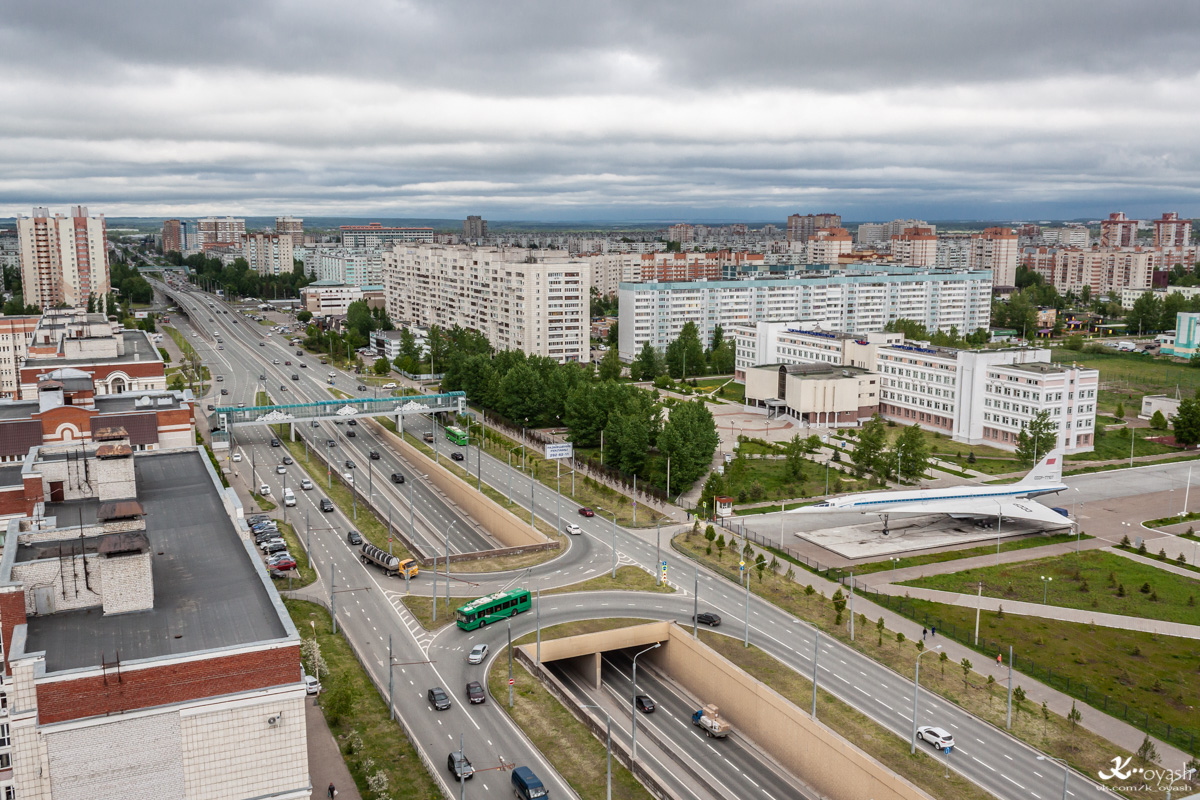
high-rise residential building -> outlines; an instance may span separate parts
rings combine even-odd
[[[239,247],[246,230],[244,219],[229,217],[220,218],[214,217],[198,219],[199,242],[202,249],[209,249],[213,247]]]
[[[673,242],[688,243],[692,242],[695,234],[695,229],[692,225],[685,223],[679,223],[668,227],[667,240]]]
[[[470,241],[477,241],[486,238],[487,234],[487,221],[476,215],[469,215],[463,224],[463,238]]]
[[[1137,234],[1138,220],[1129,220],[1123,212],[1110,213],[1108,218],[1100,222],[1100,247],[1127,247],[1134,246],[1137,242]]]
[[[182,221],[177,219],[170,219],[164,221],[162,229],[162,248],[164,253],[171,252],[184,253],[184,241],[185,237]]]
[[[922,227],[909,227],[899,234],[891,236],[891,253],[894,260],[905,265],[920,267],[932,267],[937,265],[938,238],[931,229]]]
[[[319,280],[354,286],[383,286],[382,254],[376,250],[320,249],[315,256],[316,263],[314,273]]]
[[[840,256],[849,254],[853,249],[852,237],[845,228],[836,227],[818,229],[808,238],[805,253],[805,261],[809,264],[825,264],[836,265]]]
[[[20,383],[18,370],[28,352],[28,345],[40,319],[40,316],[0,316],[0,398],[11,400],[20,398]]]
[[[972,235],[969,256],[969,268],[973,270],[991,270],[993,277],[993,285],[998,286],[1015,286],[1016,272],[1019,261],[1020,249],[1017,234],[1010,228],[993,227],[985,229],[984,233]]]
[[[1043,228],[1040,235],[1041,240],[1047,244],[1055,244],[1066,247],[1079,248],[1085,248],[1089,246],[1091,238],[1089,228],[1078,224],[1059,228]]]
[[[702,342],[709,343],[717,323],[729,330],[735,324],[762,321],[813,320],[829,330],[859,333],[882,331],[887,323],[898,319],[912,320],[932,330],[971,332],[990,324],[991,274],[987,271],[935,271],[897,266],[853,265],[835,273],[825,272],[798,277],[663,283],[621,283],[619,289],[619,356],[630,362],[647,342],[663,352],[688,321],[696,322]]]
[[[1176,212],[1167,212],[1159,219],[1154,220],[1154,246],[1159,247],[1185,247],[1190,244],[1192,225],[1191,220],[1181,220]]]
[[[110,292],[110,276],[106,235],[106,224],[104,215],[89,217],[87,206],[72,206],[70,216],[58,214],[51,217],[48,209],[40,207],[33,210],[33,217],[17,217],[17,227],[21,257],[21,267],[24,302],[46,309],[62,305],[85,305],[90,296],[100,297]]]
[[[873,247],[888,241],[891,236],[888,234],[889,224],[885,223],[861,223],[858,227],[856,233],[856,243],[862,247]]]
[[[456,325],[483,333],[495,348],[516,350],[561,361],[590,361],[590,264],[585,260],[571,258],[566,253],[494,247],[427,245],[398,245],[383,255],[387,312],[393,321],[411,326],[450,328]]]
[[[795,214],[789,216],[787,220],[787,241],[792,242],[806,243],[821,228],[842,228],[842,219],[840,215],[829,213],[803,215]]]
[[[923,220],[911,219],[897,219],[884,224],[884,228],[885,240],[889,240],[895,236],[901,235],[907,230],[913,228],[927,229],[929,233],[936,234],[936,226],[929,223]]]
[[[386,227],[379,223],[371,223],[367,225],[351,225],[341,226],[342,246],[349,249],[362,248],[383,250],[397,243],[420,242],[433,242],[433,227]]]
[[[1156,269],[1168,268],[1174,264],[1175,251],[1164,252],[1154,248],[1110,248],[1106,247],[1082,249],[1038,247],[1025,249],[1021,256],[1022,264],[1043,277],[1060,292],[1080,292],[1086,285],[1094,296],[1107,293],[1119,294],[1124,290],[1148,290],[1152,288]],[[1193,255],[1196,248],[1188,248]]]
[[[289,216],[276,217],[275,224],[275,231],[277,234],[290,236],[293,249],[303,246],[304,242],[304,234],[303,219]]]
[[[292,236],[288,234],[257,232],[243,235],[241,245],[243,256],[253,270],[262,275],[277,275],[292,271],[294,266]]]

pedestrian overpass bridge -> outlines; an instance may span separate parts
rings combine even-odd
[[[230,406],[218,407],[208,415],[210,430],[228,433],[231,428],[252,425],[266,425],[386,416],[396,418],[397,425],[402,428],[402,419],[406,415],[446,412],[461,414],[466,413],[466,396],[461,390],[445,393],[402,397],[334,399],[282,405],[236,407]]]

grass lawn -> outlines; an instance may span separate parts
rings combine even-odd
[[[504,653],[494,661],[487,680],[492,702],[501,707],[523,730],[533,743],[583,800],[604,800],[606,792],[606,747],[524,668],[514,664],[514,706],[508,708],[508,660]],[[593,620],[550,627],[542,631],[543,640],[639,624],[647,620],[617,619]],[[613,798],[620,800],[650,800],[651,795],[618,760],[613,759]],[[533,642],[533,634],[519,640],[513,644]]]
[[[1200,386],[1200,371],[1194,369],[1185,363],[1177,363],[1166,357],[1150,357],[1142,355],[1114,352],[1086,353],[1059,348],[1054,348],[1051,357],[1054,362],[1073,362],[1080,366],[1098,369],[1108,391],[1108,398],[1102,392],[1100,404],[1113,409],[1117,400],[1124,402],[1127,411],[1134,411],[1140,407],[1140,397],[1145,394],[1160,393],[1174,393],[1177,385],[1184,396],[1191,396]],[[1136,397],[1139,401],[1135,406],[1131,406],[1129,401]]]
[[[805,461],[802,481],[792,480],[785,459],[769,459],[743,458],[726,465],[725,486],[724,491],[738,502],[752,502],[771,499],[778,500],[821,496],[826,492],[826,471],[824,466]],[[867,483],[832,469],[829,476],[829,488],[831,493],[860,490]]]
[[[1128,434],[1129,429],[1121,428],[1095,438],[1093,451],[1067,455],[1065,461],[1095,461],[1121,459],[1128,459],[1130,455],[1130,440]],[[1146,441],[1146,436],[1159,436],[1162,432],[1137,427],[1134,431],[1136,441],[1133,446],[1133,456],[1153,455],[1166,453],[1179,452],[1179,449],[1151,441]]]
[[[789,576],[772,575],[769,571],[763,581],[755,576],[750,585],[753,592],[787,612],[813,623],[825,633],[904,675],[910,675],[918,652],[914,642],[898,641],[895,632],[881,629],[861,614],[855,619],[858,627],[856,641],[850,642],[845,619],[837,626],[831,599],[818,592],[809,593]],[[1081,727],[1072,732],[1066,719],[1051,713],[1048,722],[1028,704],[1015,717],[1011,733],[1020,739],[1056,757],[1068,759],[1072,766],[1090,775],[1110,764],[1113,744]],[[957,664],[940,664],[923,686],[1001,728],[1005,723],[1003,692],[974,671],[968,673],[965,687],[962,670]],[[955,615],[938,624],[940,630],[949,622],[956,622],[959,631],[966,631],[967,619],[973,625],[975,611],[969,608],[880,596],[877,601],[920,621],[927,609],[945,608]],[[681,534],[671,541],[676,550],[708,566],[717,573],[736,582],[736,560],[725,561],[705,554],[703,538]],[[1200,642],[1191,640],[1174,640],[1170,666],[1177,681],[1196,671]],[[1000,623],[1018,623],[1019,633],[1006,640],[1024,648],[1035,636],[1024,629],[1022,619],[1009,614]],[[1055,665],[1054,686],[1063,688],[1063,676],[1071,675],[1071,661],[1064,657],[1054,660],[1051,654],[1045,661]],[[1089,626],[1077,625],[1070,631],[1076,641],[1096,640]],[[1177,720],[1191,714],[1195,699],[1173,711]],[[1136,642],[1150,641],[1153,635],[1113,631]],[[985,657],[994,658],[996,652],[995,631],[989,631],[991,638]],[[1080,674],[1074,674],[1070,693],[1081,697]],[[1025,661],[1024,650],[1018,650],[1017,669],[1036,667]],[[1042,634],[1055,648],[1063,643],[1066,628],[1053,639]],[[1154,793],[1135,793],[1129,796],[1141,798],[1161,797]],[[1103,702],[1092,685],[1090,699]],[[1163,648],[1169,637],[1157,637]],[[1044,669],[1034,677],[1045,681]],[[1147,657],[1138,662],[1148,664],[1153,660]],[[1100,713],[1083,708],[1083,714]]]
[[[1200,729],[1194,708],[1200,704],[1200,685],[1195,678],[1200,662],[1200,641],[1051,620],[985,611],[981,616],[981,650],[987,659],[1014,647],[1014,669],[1080,699],[1099,710],[1092,711],[1080,705],[1084,714],[1106,712],[1165,739],[1167,725],[1171,725],[1173,743],[1186,750],[1191,742],[1200,749]],[[936,624],[940,635],[948,634],[967,645],[974,629],[975,609],[905,598],[902,609],[894,598],[892,607],[922,623]],[[1195,734],[1196,739],[1180,738],[1179,728]]]
[[[258,506],[260,511],[264,512],[268,512],[275,509],[277,506],[274,502],[256,493],[255,492],[252,496]]]
[[[987,800],[993,796],[956,772],[949,772],[948,778],[942,764],[925,749],[918,749],[915,756],[909,753],[909,743],[823,690],[818,689],[817,719],[881,762],[888,768],[920,787],[933,796],[969,800]],[[756,647],[745,648],[738,639],[708,631],[700,631],[700,637],[705,644],[803,709],[811,709],[812,687],[811,681]]]
[[[723,385],[723,389],[714,393],[715,398],[738,404],[743,403],[745,398],[745,385],[726,379],[715,380],[708,379],[697,381],[696,391],[703,393],[712,392]]]
[[[894,566],[898,569],[995,554],[996,549],[992,544],[964,549],[921,554],[914,556],[901,558]],[[1038,535],[1015,540],[1001,541],[1000,552],[1041,547],[1056,544],[1076,541],[1075,534]],[[893,562],[884,560],[855,565],[852,570],[856,576],[885,571],[893,568]],[[1085,534],[1080,534],[1080,541],[1094,538]],[[851,570],[847,569],[843,571],[848,574]]]
[[[1167,555],[1166,546],[1160,546],[1157,553],[1152,552],[1147,548],[1145,552],[1135,548],[1131,545],[1117,544],[1116,548],[1169,564],[1174,568],[1181,568],[1198,573],[1196,577],[1200,578],[1200,567],[1191,563],[1190,559],[1196,557],[1198,551],[1189,543],[1185,545],[1176,542],[1168,546],[1170,546],[1177,551],[1174,557]],[[1184,534],[1179,537],[1186,540],[1195,538]],[[1195,624],[1200,624],[1200,614],[1196,614]]]
[[[316,577],[315,569],[311,566],[307,551],[302,546],[292,524],[279,521],[278,527],[288,547],[288,552],[298,564],[294,571],[295,575],[286,587],[290,589],[303,587],[313,582]],[[282,581],[279,585],[283,589]]]
[[[410,800],[441,800],[441,790],[422,762],[411,742],[397,723],[390,720],[387,705],[341,634],[333,634],[328,613],[316,604],[285,598],[284,603],[301,637],[312,638],[314,629],[328,672],[320,675],[324,690],[323,703],[328,704],[332,693],[336,702],[338,694],[348,695],[345,712],[332,719],[327,711],[326,719],[359,791],[365,797],[374,797],[367,791],[367,776],[381,771],[386,775],[394,797]]]
[[[1194,624],[1200,623],[1200,610],[1196,605],[1196,597],[1200,592],[1200,581],[1180,576],[1110,553],[1092,550],[1078,554],[972,569],[950,574],[928,576],[902,585],[955,592],[974,593],[979,582],[983,582],[983,592],[990,597],[1035,603],[1042,603],[1043,589],[1047,588],[1048,604],[1067,608],[1090,609],[1105,613]],[[1053,578],[1045,587],[1041,576]]]

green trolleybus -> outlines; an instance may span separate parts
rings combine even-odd
[[[515,588],[479,598],[457,609],[457,624],[460,629],[472,630],[531,609],[531,594],[527,589]]]
[[[468,445],[468,437],[466,433],[457,427],[451,426],[447,426],[445,429],[446,438],[450,440],[454,445],[464,446]]]

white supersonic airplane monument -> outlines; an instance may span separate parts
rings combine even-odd
[[[1038,522],[1059,526],[1068,524],[1061,512],[1033,500],[1034,497],[1061,492],[1068,488],[1062,482],[1062,451],[1057,449],[1045,457],[1019,483],[997,486],[972,485],[935,489],[865,492],[832,499],[822,503],[795,509],[786,513],[809,514],[858,512],[880,516],[884,524],[883,534],[888,535],[888,518],[892,515],[912,516],[941,514],[965,518],[993,517]]]

